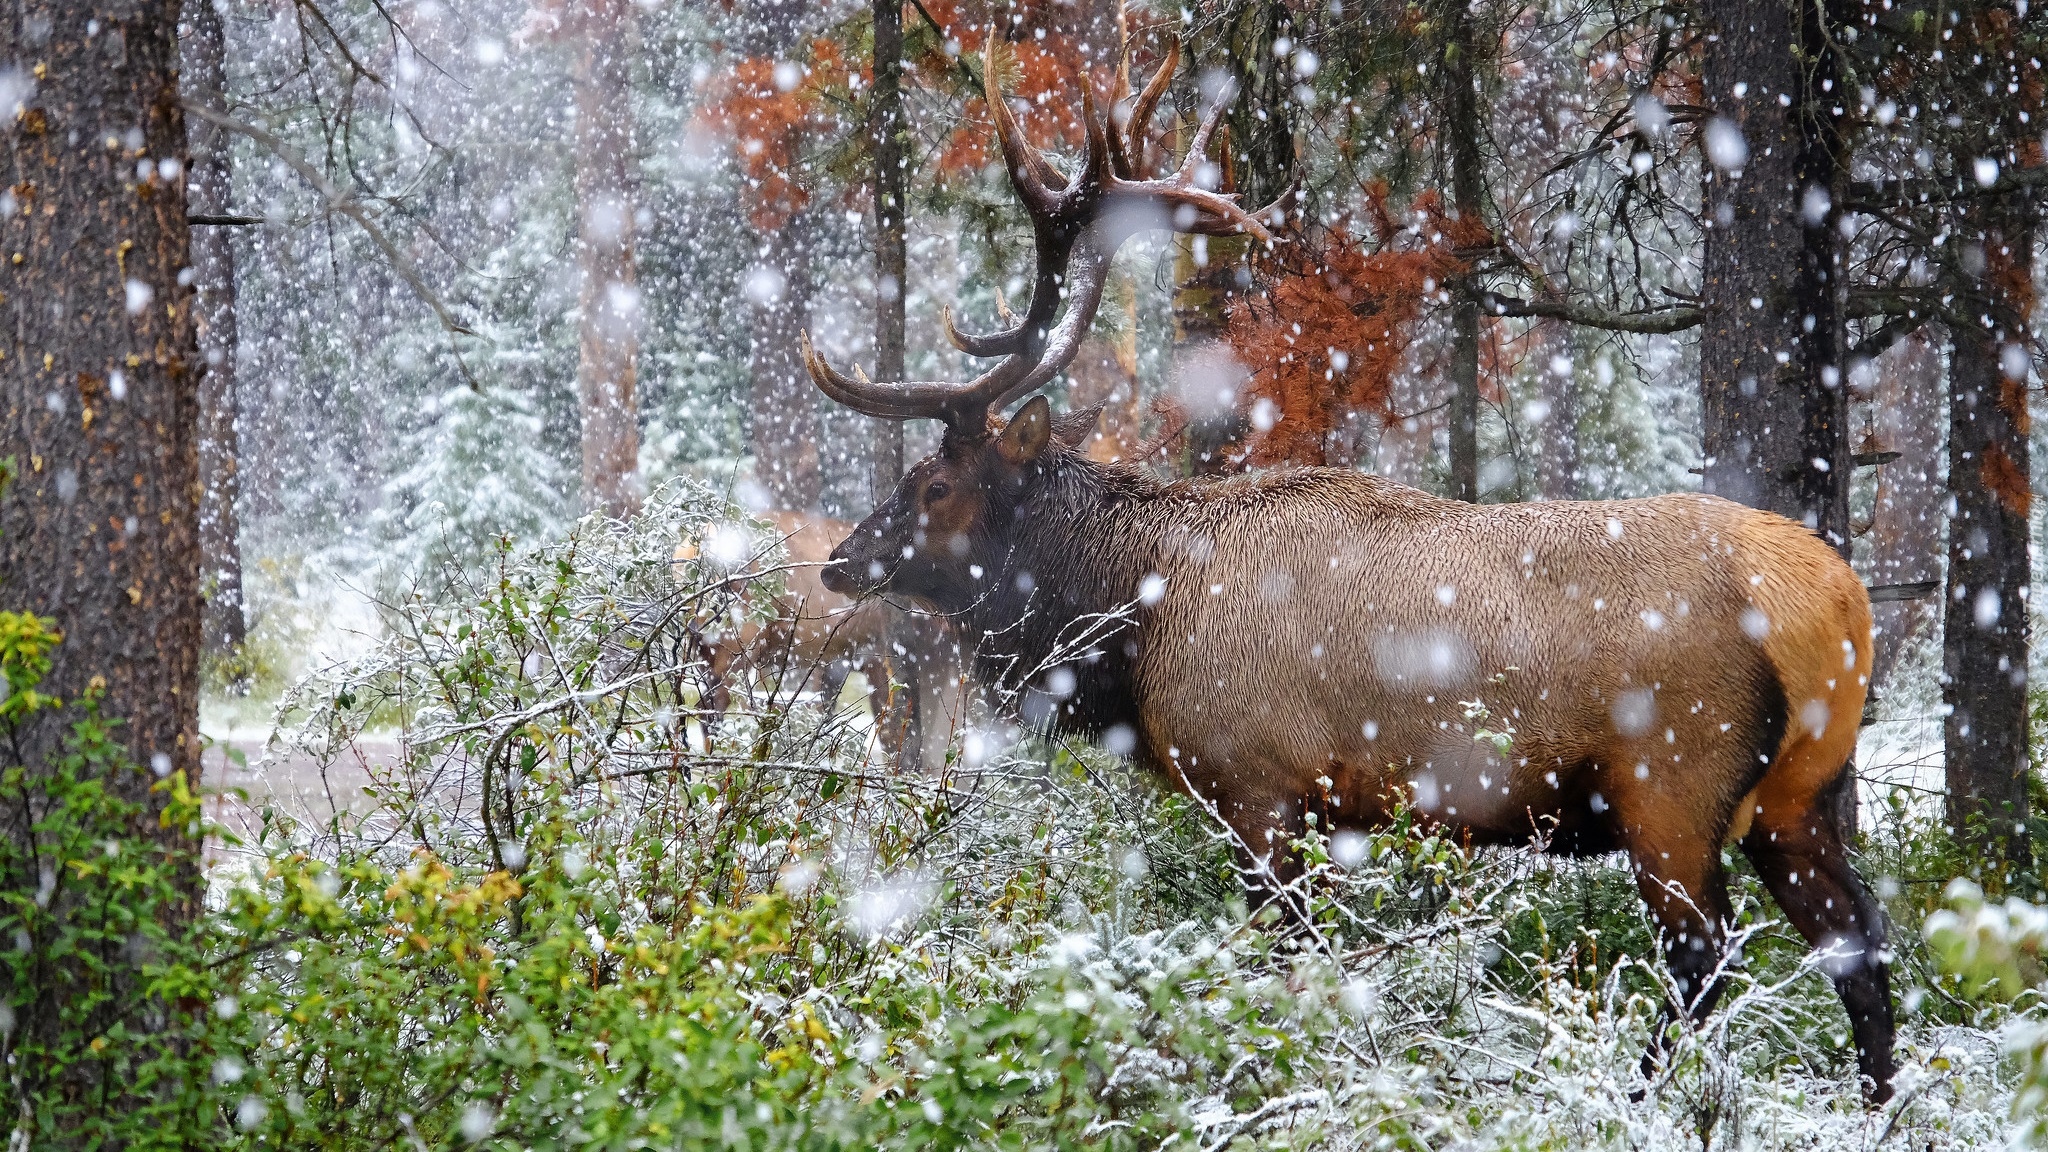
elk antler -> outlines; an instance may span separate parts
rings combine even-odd
[[[1181,166],[1169,178],[1141,179],[1146,128],[1178,61],[1178,44],[1170,40],[1163,64],[1132,105],[1123,124],[1111,126],[1098,114],[1090,86],[1084,80],[1082,98],[1088,150],[1077,174],[1068,178],[1026,141],[1000,90],[995,57],[997,37],[991,34],[984,51],[985,94],[1012,186],[1031,220],[1036,250],[1036,275],[1025,316],[1008,328],[983,335],[958,331],[948,308],[941,318],[950,341],[972,356],[1004,359],[970,382],[880,382],[837,372],[803,336],[802,355],[813,380],[830,398],[867,415],[884,418],[941,418],[960,431],[980,436],[987,428],[987,414],[1048,383],[1072,362],[1099,306],[1110,261],[1125,238],[1152,226],[1205,235],[1249,234],[1266,241],[1272,238],[1261,221],[1272,209],[1247,214],[1231,196],[1204,189],[1196,181],[1206,148],[1224,108],[1220,102],[1204,119]],[[1111,105],[1114,113],[1129,96],[1127,61],[1120,56]]]

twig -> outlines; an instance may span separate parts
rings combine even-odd
[[[288,165],[323,197],[326,210],[342,214],[356,221],[418,297],[429,306],[447,332],[475,337],[479,334],[459,321],[426,283],[416,267],[368,213],[360,200],[344,193],[292,146],[266,129],[189,99],[182,102],[187,113],[260,143]],[[460,351],[451,344],[459,368],[472,391],[481,391],[480,385],[462,358]]]

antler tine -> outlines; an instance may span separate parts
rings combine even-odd
[[[1177,39],[1169,37],[1166,43],[1165,56],[1160,66],[1138,97],[1124,126],[1127,142],[1125,149],[1135,175],[1142,169],[1146,139],[1144,134],[1160,101],[1170,84],[1179,59],[1179,45]]]
[[[948,418],[986,406],[979,393],[999,391],[1032,366],[1015,355],[966,385],[944,382],[880,382],[850,377],[834,369],[813,346],[807,331],[801,334],[801,356],[814,382],[829,398],[866,415],[884,419]]]
[[[1065,189],[1068,182],[1023,135],[1001,91],[996,55],[1000,38],[991,32],[985,44],[983,63],[984,95],[1014,185],[1019,193],[1035,211],[1051,210],[1054,194]]]
[[[1014,324],[1014,318],[1005,316],[1005,320],[1012,322],[1009,328],[993,333],[981,334],[965,332],[956,327],[951,306],[942,306],[940,319],[944,332],[950,342],[961,351],[978,358],[989,358],[1013,352],[1020,344],[1023,336],[1021,326]]]
[[[1130,110],[1123,107],[1130,94],[1129,79],[1130,44],[1127,27],[1127,12],[1120,3],[1118,11],[1119,46],[1108,105],[1110,119],[1109,130],[1109,150],[1112,169],[1120,178],[1133,178],[1137,176],[1137,163],[1140,157],[1131,155],[1126,149],[1125,124],[1116,121],[1120,109],[1126,116]]]
[[[1092,85],[1083,84],[1082,96],[1088,155],[1072,178],[1061,173],[1025,139],[1002,94],[996,67],[996,36],[984,47],[985,91],[1011,183],[1030,216],[1037,256],[1030,300],[1021,319],[997,302],[1007,328],[984,336],[959,331],[949,308],[942,315],[942,326],[953,344],[974,356],[1004,358],[970,382],[878,382],[836,371],[804,336],[803,361],[817,385],[832,399],[872,416],[884,418],[939,418],[966,435],[982,435],[989,410],[1043,386],[1070,365],[1094,320],[1115,251],[1133,232],[1158,224],[1158,208],[1170,210],[1177,230],[1215,235],[1248,234],[1271,240],[1268,230],[1230,196],[1198,187],[1195,176],[1222,109],[1213,110],[1197,134],[1189,157],[1170,178],[1135,180],[1134,160],[1141,160],[1150,117],[1178,63],[1178,44],[1169,41],[1165,60],[1133,107],[1133,122],[1111,126],[1097,107]],[[1128,96],[1127,62],[1120,61],[1115,94],[1119,101]]]
[[[1038,362],[1025,374],[992,396],[988,407],[999,410],[1050,382],[1070,365],[1078,354],[1081,343],[1091,328],[1106,286],[1106,276],[1116,245],[1115,238],[1090,236],[1079,242],[1069,267],[1067,310],[1046,340]]]
[[[1227,107],[1222,101],[1218,101],[1205,116],[1191,142],[1176,178],[1186,181],[1192,181],[1201,163],[1205,162],[1208,145]]]

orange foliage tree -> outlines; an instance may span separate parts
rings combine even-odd
[[[1393,378],[1408,348],[1412,323],[1447,281],[1466,271],[1455,250],[1484,240],[1484,223],[1449,217],[1438,194],[1426,191],[1411,204],[1406,227],[1393,217],[1384,185],[1367,187],[1362,214],[1377,243],[1369,247],[1345,223],[1332,227],[1315,241],[1278,246],[1261,262],[1267,290],[1238,299],[1231,307],[1229,337],[1237,356],[1251,374],[1240,398],[1253,417],[1253,429],[1243,447],[1247,464],[1328,464],[1337,435],[1360,413],[1385,417]]]
[[[1079,88],[1094,77],[1106,82],[1117,61],[1119,7],[1115,0],[1023,0],[1002,10],[1001,19],[1007,51],[1002,55],[1004,90],[1031,110],[1019,120],[1029,141],[1040,148],[1078,148],[1085,142]],[[937,32],[937,50],[923,54],[914,62],[920,84],[933,90],[960,84],[965,78],[960,60],[978,60],[991,26],[983,12],[987,5],[971,0],[927,0],[923,6]],[[964,115],[958,116],[936,152],[934,167],[940,176],[977,172],[1001,157],[978,85],[966,87]]]
[[[698,113],[699,122],[729,140],[743,178],[750,222],[764,234],[782,228],[810,201],[810,190],[797,178],[798,151],[805,137],[822,132],[837,122],[827,106],[824,93],[847,82],[850,73],[840,44],[821,36],[810,41],[808,62],[764,56],[738,56],[714,83],[709,98]]]

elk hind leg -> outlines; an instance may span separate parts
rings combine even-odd
[[[1834,828],[1814,798],[1803,804],[1774,804],[1768,795],[1759,802],[1755,823],[1741,844],[1763,882],[1793,926],[1812,947],[1834,950],[1824,963],[1848,1014],[1856,1044],[1860,1072],[1870,1083],[1871,1099],[1879,1104],[1890,1098],[1894,1063],[1895,1024],[1890,993],[1884,912],[1854,869]]]

